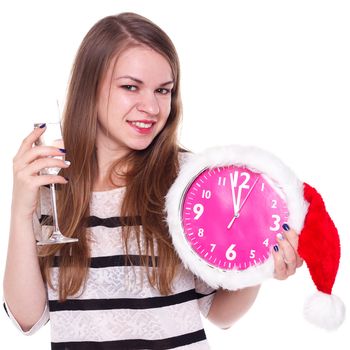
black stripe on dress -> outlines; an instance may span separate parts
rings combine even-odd
[[[204,329],[202,329],[197,331],[181,335],[163,339],[150,340],[142,339],[131,339],[115,341],[92,342],[88,341],[76,342],[71,342],[51,343],[51,349],[54,350],[116,350],[120,349],[127,350],[146,349],[161,350],[172,349],[177,347],[184,346],[205,340],[206,336]]]
[[[87,227],[93,227],[102,226],[110,228],[125,226],[137,226],[141,225],[141,216],[131,217],[112,217],[102,218],[95,216],[90,216],[86,219]],[[40,225],[53,226],[53,220],[52,216],[46,215],[42,215],[39,219]]]
[[[113,228],[113,227],[128,226],[136,226],[141,225],[141,218],[140,216],[134,217],[114,217],[102,218],[95,216],[89,216],[87,219],[87,227],[91,227],[102,226]]]
[[[101,310],[124,309],[137,309],[139,310],[144,309],[159,308],[174,305],[198,299],[207,296],[211,294],[204,295],[196,292],[195,288],[184,292],[179,293],[167,296],[152,297],[146,298],[121,298],[111,299],[113,298],[105,299],[68,299],[64,302],[60,302],[57,300],[49,300],[49,308],[50,312],[65,311],[86,311]]]
[[[121,267],[122,266],[144,266],[142,263],[142,258],[138,255],[129,255],[128,259],[125,255],[113,255],[115,256],[110,256],[94,257],[90,259],[90,267],[93,268]],[[59,267],[60,256],[55,256],[54,259],[53,267]],[[152,260],[151,256],[143,256],[146,260],[149,267],[152,267]],[[155,257],[155,266],[158,267],[158,257]]]

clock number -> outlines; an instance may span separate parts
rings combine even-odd
[[[199,228],[198,232],[198,236],[201,237],[205,236],[204,235],[204,229],[203,228]]]
[[[272,208],[276,209],[277,207],[277,200],[272,200],[272,204],[271,208]]]
[[[278,231],[280,228],[280,224],[279,224],[281,219],[279,215],[277,215],[273,214],[272,217],[274,220],[273,224],[275,225],[269,229],[272,231]]]
[[[227,260],[231,260],[231,261],[235,259],[237,255],[235,251],[234,252],[235,244],[233,244],[227,249],[226,254],[226,258]]]
[[[211,252],[213,252],[215,250],[216,244],[210,244],[211,246]]]
[[[198,220],[200,218],[204,211],[204,206],[201,204],[195,204],[193,208],[193,212],[197,215],[194,218],[194,220]]]
[[[221,175],[218,179],[218,186],[225,186],[226,184],[226,177],[221,177]]]
[[[264,240],[263,243],[267,248],[269,244],[269,239],[268,238]]]
[[[211,195],[211,191],[209,190],[203,190],[202,193],[202,198],[209,199],[210,199]]]
[[[244,176],[245,178],[244,182],[238,187],[242,188],[249,189],[249,185],[246,184],[249,182],[250,178],[250,174],[245,172],[242,172],[240,176]]]
[[[246,172],[242,172],[240,175],[240,177],[245,177],[245,179],[239,186],[240,189],[249,189],[249,185],[247,185],[250,179],[250,174]],[[233,177],[231,172],[231,175],[230,173],[231,178],[231,182],[233,187],[235,188],[237,187],[238,177],[239,172],[238,171],[234,171]]]
[[[248,256],[252,259],[256,258],[255,257],[255,253],[256,251],[252,249],[250,252],[250,256]]]

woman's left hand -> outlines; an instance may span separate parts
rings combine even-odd
[[[302,266],[303,261],[299,255],[297,251],[298,245],[298,236],[296,232],[287,225],[285,224],[283,225],[284,231],[277,235],[277,243],[272,250],[274,259],[275,270],[274,271],[274,277],[279,280],[283,280],[287,278],[295,273],[296,269]]]

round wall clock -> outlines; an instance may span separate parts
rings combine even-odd
[[[214,288],[222,287],[230,290],[234,290],[258,284],[273,275],[274,266],[271,250],[276,243],[276,235],[281,232],[283,223],[287,223],[298,232],[302,229],[308,205],[303,196],[303,184],[283,162],[270,153],[255,147],[239,146],[235,145],[210,149],[200,154],[188,154],[177,178],[167,194],[166,201],[167,219],[174,246],[185,266]]]

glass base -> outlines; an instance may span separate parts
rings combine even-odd
[[[43,245],[58,244],[62,244],[69,243],[78,242],[78,239],[76,238],[67,237],[61,234],[61,232],[54,232],[48,239],[42,240],[37,242],[37,245]]]

